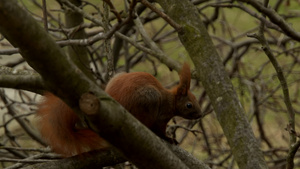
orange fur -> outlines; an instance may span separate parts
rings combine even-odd
[[[191,78],[189,65],[184,64],[180,76],[180,81],[179,85],[170,90],[165,89],[156,78],[150,74],[142,72],[126,73],[119,74],[112,78],[106,87],[105,91],[110,95],[146,126],[159,136],[165,139],[169,140],[165,133],[166,127],[169,120],[175,116],[179,116],[190,119],[195,119],[201,117],[200,107],[194,95],[189,91]],[[40,106],[38,111],[38,115],[40,118],[40,131],[42,135],[55,152],[68,156],[69,156],[95,149],[100,149],[106,147],[108,144],[94,132],[88,129],[76,129],[76,124],[79,120],[75,113],[62,101],[57,97],[50,93],[46,93],[45,100]]]
[[[76,125],[79,121],[79,119],[72,109],[67,106],[64,102],[57,97],[52,94],[47,92],[45,93],[45,97],[44,101],[40,104],[37,113],[38,118],[39,116],[39,129],[42,136],[45,140],[51,147],[54,152],[61,154],[67,157],[89,151],[91,150],[104,148],[108,146],[106,142],[94,132],[88,129],[76,129]]]

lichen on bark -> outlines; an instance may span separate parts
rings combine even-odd
[[[178,24],[182,26],[182,28],[178,35],[183,45],[186,49],[196,67],[198,80],[200,79],[210,99],[217,117],[227,139],[239,168],[244,169],[259,169],[268,168],[264,159],[262,152],[259,148],[259,145],[256,139],[242,107],[228,75],[221,60],[205,27],[201,20],[196,7],[189,0],[175,0],[171,2],[166,0],[156,0],[164,10],[165,13]]]

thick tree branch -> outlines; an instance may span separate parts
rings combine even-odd
[[[137,120],[121,106],[111,98],[97,85],[87,77],[84,74],[81,70],[77,68],[51,38],[35,21],[32,17],[18,6],[15,0],[8,1],[4,0],[0,0],[0,23],[0,31],[14,46],[19,48],[22,55],[33,68],[40,73],[49,89],[64,100],[69,106],[73,108],[80,117],[85,117],[89,126],[122,152],[126,157],[136,165],[141,168],[189,168],[176,156],[161,142],[159,138]],[[82,94],[88,92],[94,93],[100,104],[99,110],[97,114],[89,115],[84,115],[80,110],[78,106],[79,99]],[[6,22],[8,20],[11,22]]]
[[[32,71],[24,70],[22,71],[13,69],[8,67],[0,66],[0,87],[11,88],[17,89],[26,90],[41,94],[44,89],[45,91],[45,86],[43,81],[41,77],[36,73]]]
[[[35,164],[27,167],[24,169],[32,169],[30,168],[43,169],[61,168],[80,169],[86,168],[89,169],[97,169],[102,167],[111,166],[127,161],[127,160],[120,152],[115,149],[104,149],[106,150],[93,151],[89,152],[79,155],[64,159],[54,160],[50,162],[47,162]],[[191,155],[191,154],[177,146],[164,142],[189,168],[196,169],[210,169],[206,164],[200,161]]]
[[[268,168],[265,162],[261,151],[246,116],[236,93],[220,58],[204,25],[201,21],[196,7],[189,0],[176,0],[171,3],[165,0],[157,0],[157,1],[171,18],[176,22],[181,25],[183,30],[179,35],[180,40],[188,52],[194,63],[199,77],[211,101],[225,135],[226,136],[236,161],[241,169],[247,169],[254,168],[259,169]]]

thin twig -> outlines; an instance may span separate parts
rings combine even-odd
[[[103,26],[103,23],[98,19],[97,19],[91,15],[85,12],[81,9],[67,0],[57,0],[61,3],[65,5],[75,11],[83,15],[83,17],[87,19],[100,26]]]
[[[250,4],[253,7],[268,17],[271,21],[272,22],[277,25],[284,31],[286,35],[291,37],[295,40],[300,41],[300,33],[295,31],[290,24],[285,21],[278,13],[270,8],[263,6],[259,1],[245,0],[238,0],[238,1]]]
[[[47,11],[46,0],[41,1],[43,2],[43,15],[44,27],[47,32],[48,32],[48,26]]]
[[[4,149],[8,150],[8,149],[12,150],[21,151],[28,151],[35,152],[50,153],[51,151],[51,149],[49,148],[26,148],[18,147],[4,146],[0,146],[0,149]]]
[[[107,60],[107,78],[110,79],[114,76],[115,72],[114,67],[114,59],[112,53],[111,42],[111,38],[108,38],[104,40],[104,47],[105,53]],[[109,24],[110,26],[109,19],[109,5],[111,9],[113,6],[110,0],[104,0],[103,5],[104,10],[103,15],[104,31],[105,33],[109,31]],[[123,22],[121,21],[123,20],[119,20],[119,23]]]
[[[110,10],[116,17],[118,21],[118,22],[122,22],[122,18],[119,12],[117,12],[116,8],[114,6],[111,1],[112,0],[103,0],[110,8]]]
[[[268,57],[271,62],[277,73],[277,76],[280,81],[284,97],[284,101],[287,108],[288,114],[289,123],[287,127],[294,131],[295,131],[295,115],[294,110],[291,103],[288,86],[284,75],[282,69],[273,53],[272,53],[267,41],[266,40],[264,34],[264,30],[265,24],[266,23],[262,22],[261,23],[258,36],[256,33],[248,36],[253,37],[259,40],[262,45],[262,48],[265,53]],[[290,134],[290,148],[289,153],[287,159],[287,169],[293,169],[294,165],[294,162],[293,162],[295,154],[289,154],[295,152],[294,149],[294,145],[296,142],[296,137],[294,134]],[[268,5],[268,0],[264,0],[264,6],[267,7]],[[263,12],[262,16],[266,18],[266,16]]]
[[[166,55],[159,52],[159,53],[150,49],[139,44],[134,40],[133,39],[126,36],[118,32],[116,32],[116,36],[123,39],[124,40],[128,42],[140,50],[149,54],[155,57],[163,63],[167,65],[170,69],[173,69],[179,72],[180,68],[180,64],[171,58],[167,56]]]
[[[52,160],[48,160],[36,159],[32,160],[24,159],[16,159],[4,158],[0,158],[0,162],[10,162],[25,163],[40,163],[54,161]]]

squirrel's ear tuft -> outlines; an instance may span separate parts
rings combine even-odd
[[[188,91],[190,87],[191,74],[189,65],[186,63],[184,63],[181,70],[180,75],[180,81],[177,91],[177,95],[187,95],[188,93]]]

